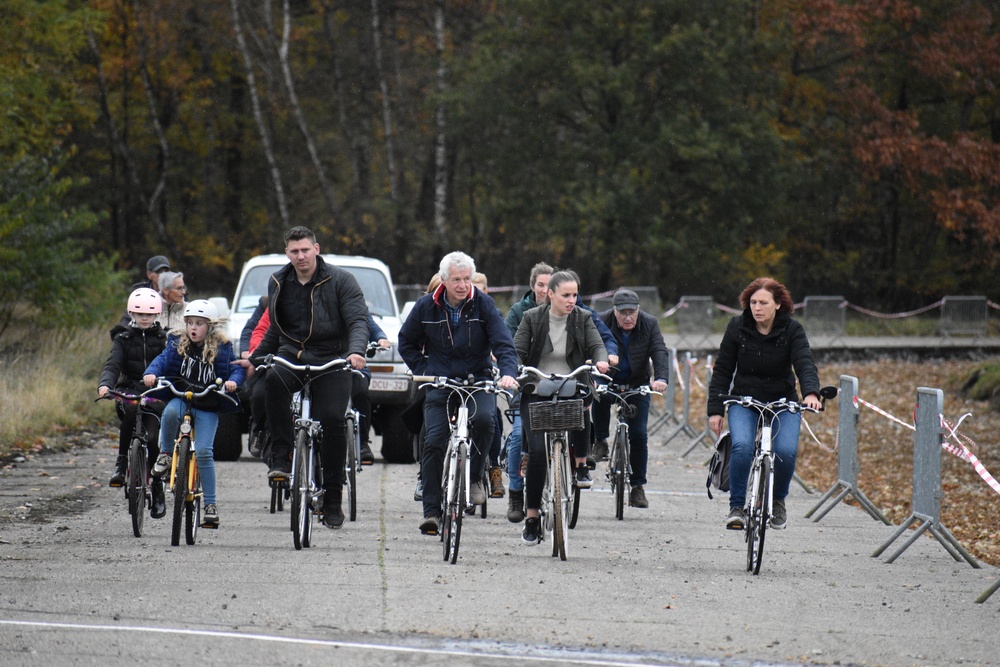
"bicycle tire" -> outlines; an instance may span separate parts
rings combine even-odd
[[[763,556],[768,517],[767,512],[771,470],[770,459],[764,458],[754,480],[754,485],[753,503],[748,512],[747,527],[747,569],[755,575],[759,574]]]
[[[569,497],[569,510],[568,512],[569,516],[568,529],[575,529],[578,520],[581,495],[581,490],[574,479],[572,482],[572,491]]]
[[[345,483],[347,487],[348,517],[351,522],[356,521],[357,511],[357,478],[358,462],[360,455],[360,445],[358,429],[355,420],[354,413],[350,413],[346,419],[347,453],[345,471]]]
[[[128,454],[128,472],[127,477],[128,507],[131,518],[132,531],[135,537],[141,537],[144,523],[147,492],[146,450],[145,443],[140,440],[133,439]]]
[[[627,436],[624,429],[617,429],[614,442],[612,483],[615,496],[615,515],[618,520],[624,520],[624,511],[626,491],[626,474],[628,466],[628,447]]]
[[[441,524],[439,528],[439,534],[442,545],[443,558],[446,562],[450,560],[452,543],[451,532],[453,525],[451,521],[451,509],[453,504],[452,500],[456,493],[455,489],[456,483],[456,467],[455,444],[450,442],[445,455],[441,484],[441,505],[440,510]]]
[[[490,484],[488,471],[484,471],[481,481],[482,486],[486,491],[486,498],[480,507],[480,516],[482,519],[486,519],[488,515],[488,509],[487,509],[490,496],[489,488],[491,488]]]
[[[468,463],[464,451],[460,450],[456,463],[456,493],[451,505],[452,510],[450,518],[451,526],[449,533],[451,544],[449,560],[451,564],[457,564],[462,531],[462,525],[466,507],[466,467]]]
[[[309,458],[308,435],[305,429],[300,429],[296,436],[295,454],[294,483],[291,490],[291,517],[294,549],[299,550],[308,545],[307,524],[310,520],[308,497],[309,493]]]
[[[553,520],[553,556],[558,555],[562,561],[567,559],[567,523],[566,508],[564,504],[566,500],[566,454],[564,454],[565,443],[557,437],[553,444],[553,458],[552,462],[553,474],[552,502]]]
[[[188,436],[183,436],[175,445],[173,460],[175,465],[172,488],[174,495],[174,503],[171,534],[171,545],[175,547],[180,545],[180,537],[184,515],[188,483],[187,476],[188,469],[187,462],[189,455],[190,441]]]
[[[191,498],[186,504],[185,531],[187,545],[195,545],[198,530],[202,523],[201,519],[203,494],[200,475],[197,466],[197,458],[193,454],[189,456],[188,465],[188,486]]]

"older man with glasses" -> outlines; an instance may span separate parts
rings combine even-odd
[[[638,295],[633,290],[619,289],[613,296],[613,308],[600,314],[601,319],[608,325],[618,344],[619,358],[615,383],[631,387],[649,385],[655,391],[666,390],[669,370],[669,356],[656,317],[640,311]],[[637,395],[629,398],[628,402],[637,408],[635,416],[628,420],[631,470],[629,504],[638,508],[648,508],[648,501],[644,492],[647,467],[647,429],[650,395]],[[607,460],[611,399],[606,397],[594,403],[593,412],[596,441],[594,456],[600,460]],[[653,366],[652,382],[649,368],[650,359]]]
[[[183,314],[187,304],[186,298],[187,290],[184,280],[184,274],[179,272],[165,271],[159,275],[159,290],[163,303],[162,311],[157,320],[165,331],[180,331],[184,326]]]

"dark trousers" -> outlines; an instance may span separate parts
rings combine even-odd
[[[351,392],[351,374],[339,371],[313,377],[311,384],[311,417],[322,424],[323,434],[319,449],[326,493],[326,503],[339,505],[342,494],[343,474],[346,452],[346,424],[345,415]],[[272,454],[274,462],[290,458],[293,446],[294,426],[292,418],[291,401],[292,394],[302,388],[301,378],[294,372],[280,366],[273,366],[265,377],[266,393],[266,413],[272,440]]]
[[[539,509],[547,472],[545,433],[541,431],[535,431],[530,425],[530,403],[551,400],[547,398],[538,398],[533,394],[522,394],[521,403],[521,411],[523,430],[523,451],[528,452],[529,457],[525,482],[525,509]],[[588,455],[591,436],[591,421],[589,405],[590,400],[585,398],[584,426],[583,430],[569,432],[571,447],[571,457],[583,458]],[[571,458],[571,469],[576,469],[575,461]]]
[[[145,433],[149,464],[151,465],[160,452],[158,442],[159,436],[160,416],[165,404],[157,402],[144,408],[142,414]],[[117,402],[116,407],[121,422],[119,437],[119,448],[118,455],[123,457],[127,456],[135,426],[138,413],[138,405],[133,403]]]
[[[359,422],[358,427],[362,444],[368,441],[369,432],[371,420],[372,406],[369,391],[369,378],[364,376],[352,373],[352,404],[354,409],[358,411],[359,415]]]

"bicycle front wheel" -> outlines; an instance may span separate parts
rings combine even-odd
[[[747,511],[746,537],[747,545],[747,569],[755,575],[759,574],[763,555],[766,530],[768,519],[768,509],[770,502],[770,481],[772,473],[770,459],[763,458],[759,467],[754,474],[751,501]]]
[[[305,429],[301,429],[296,436],[294,479],[291,491],[291,518],[294,549],[299,550],[308,545],[308,537],[307,532],[311,523],[308,498],[309,494],[309,465],[310,459],[308,435]]]
[[[190,500],[185,503],[185,530],[186,544],[191,545],[195,544],[198,529],[201,525],[202,499],[201,479],[198,470],[196,457],[189,453],[188,464],[188,487],[190,491]]]
[[[454,459],[454,475],[449,481],[448,511],[444,519],[447,531],[445,548],[447,552],[445,559],[452,564],[457,563],[461,536],[463,519],[466,508],[466,463],[464,447],[459,447]]]
[[[356,521],[357,509],[357,479],[358,463],[360,456],[360,446],[359,435],[353,414],[350,414],[346,421],[346,431],[347,453],[345,471],[345,481],[348,504],[348,517],[351,522]]]
[[[626,491],[626,474],[628,466],[627,436],[623,428],[617,430],[614,442],[611,462],[612,468],[611,483],[615,498],[615,515],[618,520],[623,520]]]
[[[558,555],[562,561],[567,559],[568,521],[567,508],[567,501],[569,489],[568,475],[568,454],[565,449],[567,445],[562,439],[555,439],[553,443],[552,474],[553,487],[552,492],[553,539],[553,556]]]
[[[188,436],[183,436],[175,445],[173,461],[175,465],[173,485],[174,502],[171,535],[171,546],[179,546],[188,486],[188,461],[190,454],[190,440]]]
[[[128,506],[131,517],[132,530],[135,537],[141,537],[144,523],[147,493],[147,460],[145,443],[137,439],[133,439],[128,454],[128,467],[127,484]]]

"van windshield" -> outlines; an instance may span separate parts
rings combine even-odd
[[[356,278],[364,294],[370,313],[376,317],[395,316],[390,286],[382,272],[372,268],[344,266],[340,267],[349,272]],[[257,266],[249,270],[246,274],[235,304],[235,312],[249,314],[253,312],[257,305],[261,296],[267,293],[268,279],[277,269],[273,266]]]

